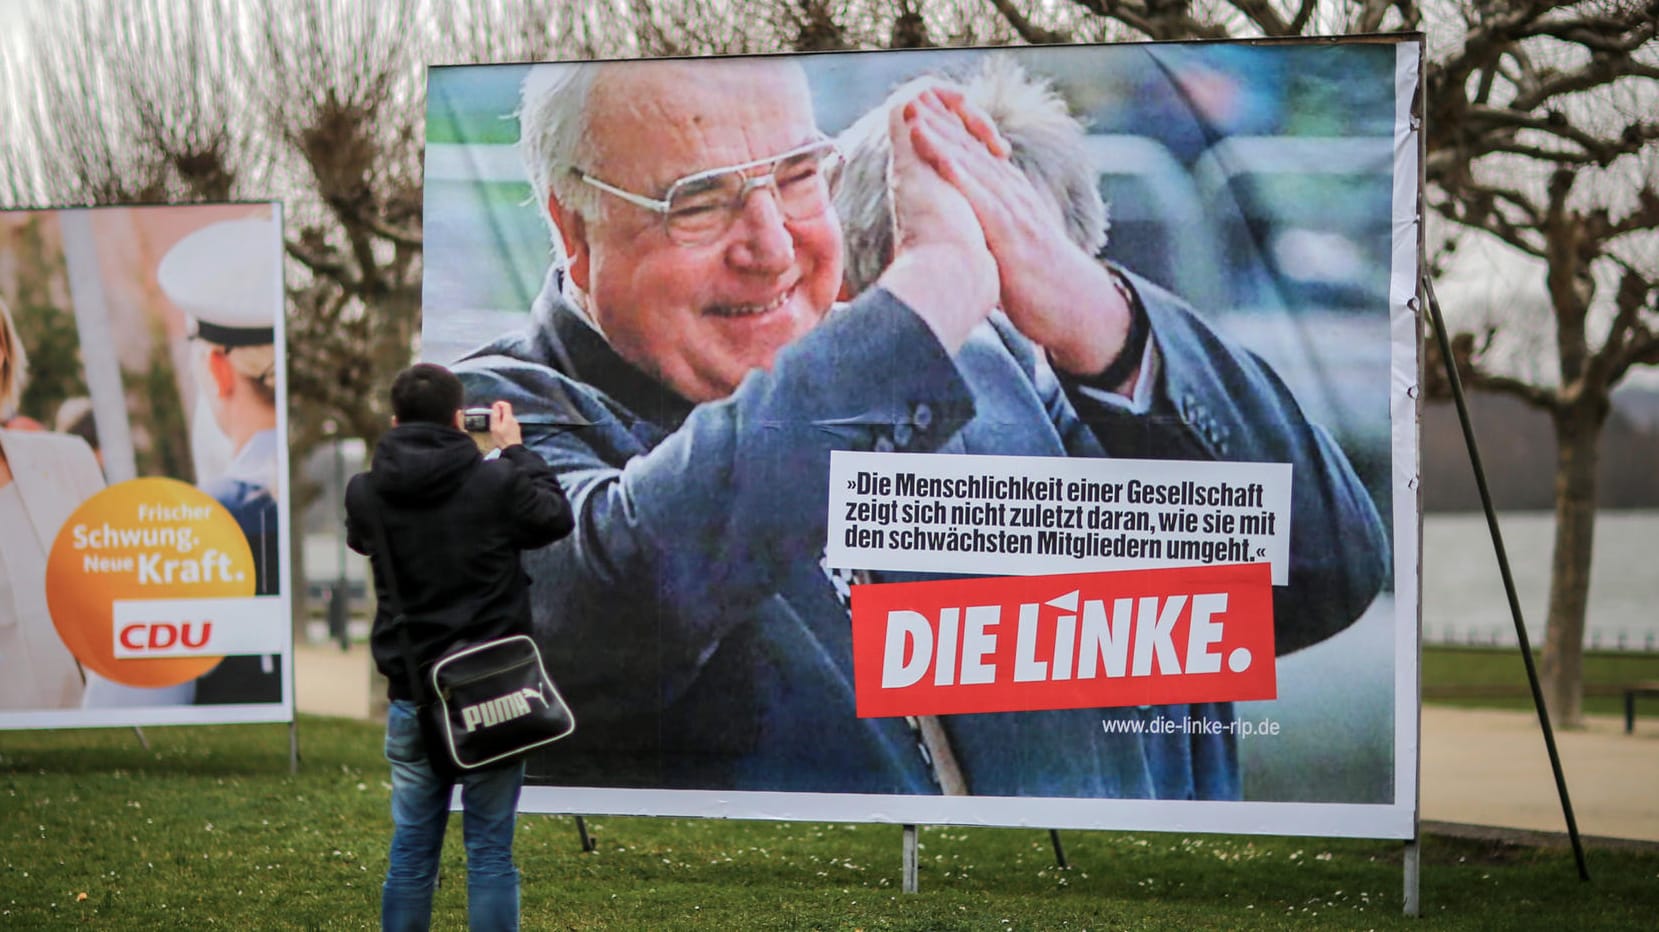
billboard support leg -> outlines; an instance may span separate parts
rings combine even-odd
[[[297,719],[290,720],[289,727],[290,763],[290,770],[291,774],[297,774],[299,761],[299,752],[297,732]]]
[[[1069,866],[1058,830],[1054,829],[1049,830],[1051,843],[1055,854],[1057,865],[1060,869],[1067,869]]]
[[[596,849],[596,845],[592,838],[589,834],[586,827],[584,817],[580,815],[575,815],[574,819],[580,842],[581,850],[585,853],[591,853]]]
[[[1518,642],[1576,861],[1579,876],[1582,881],[1590,881],[1583,848],[1535,664],[1518,597],[1472,426],[1465,398],[1438,301],[1429,278],[1422,278],[1423,290],[1460,422],[1504,585]]]
[[[917,826],[913,824],[904,824],[903,829],[903,847],[902,854],[903,872],[902,889],[904,893],[918,893],[917,856]]]
[[[1412,838],[1405,842],[1403,862],[1403,914],[1414,919],[1421,916],[1420,888],[1420,838]]]
[[[133,730],[139,741],[144,751],[150,751],[150,746],[146,736],[140,727],[134,725]]]

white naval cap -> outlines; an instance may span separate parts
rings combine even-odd
[[[250,218],[214,223],[189,234],[172,247],[159,265],[157,278],[165,294],[194,321],[196,337],[226,347],[265,345],[274,342],[274,321],[281,299],[281,244],[275,223],[269,219]]]

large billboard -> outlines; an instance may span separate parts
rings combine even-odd
[[[293,720],[292,652],[286,559],[288,532],[281,216],[275,203],[0,211],[0,729]]]
[[[536,636],[578,722],[576,735],[532,760],[524,807],[550,811],[1411,837],[1416,819],[1418,542],[1416,422],[1420,41],[1410,38],[1292,43],[1184,43],[435,68],[428,86],[423,356],[460,372],[471,402],[512,401],[531,447],[555,468],[578,513],[573,536],[528,556]]]

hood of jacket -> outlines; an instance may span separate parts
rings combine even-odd
[[[380,439],[372,457],[370,478],[378,492],[389,501],[429,501],[448,497],[458,489],[473,466],[480,461],[482,455],[470,435],[451,426],[422,423],[397,425]]]

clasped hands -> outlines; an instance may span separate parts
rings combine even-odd
[[[1009,147],[988,117],[949,85],[935,84],[890,110],[888,127],[893,151],[888,177],[895,224],[895,258],[880,282],[921,316],[948,350],[956,351],[974,328],[999,305],[1016,328],[1046,350],[1056,369],[1085,379],[1099,374],[1119,355],[1129,334],[1132,310],[1112,282],[1110,272],[1066,235],[1061,206],[1012,165]]]

